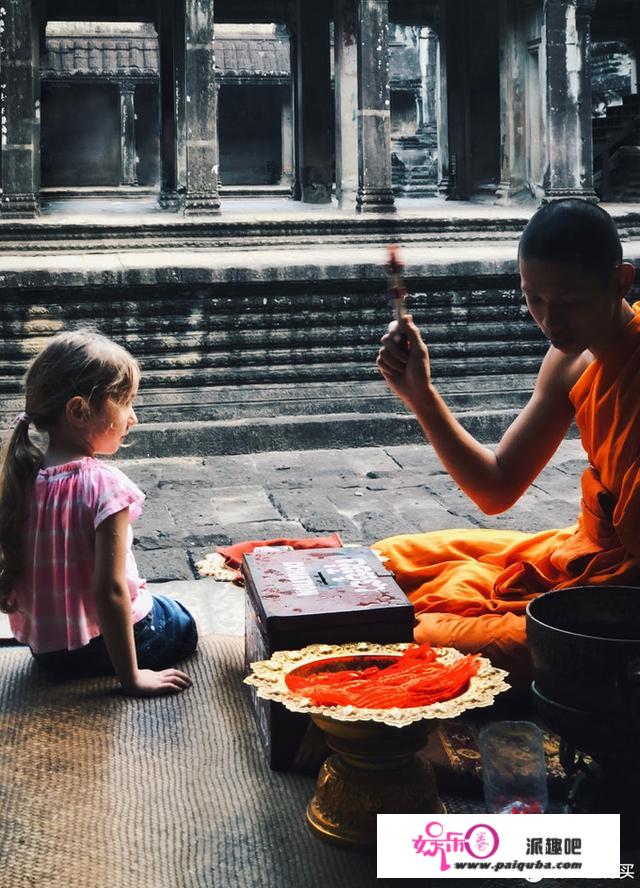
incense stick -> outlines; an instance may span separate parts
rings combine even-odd
[[[401,261],[399,248],[395,246],[388,246],[388,265],[387,263],[389,293],[393,297],[394,303],[394,313],[396,321],[400,322],[406,316],[406,306],[405,302],[407,293],[403,278],[403,273],[404,267]]]

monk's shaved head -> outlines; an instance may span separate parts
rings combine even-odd
[[[546,263],[569,264],[585,275],[593,275],[604,284],[609,281],[614,270],[622,261],[622,249],[616,225],[609,214],[596,205],[580,199],[564,199],[551,202],[540,208],[529,221],[520,239],[518,257],[525,261],[535,260]]]

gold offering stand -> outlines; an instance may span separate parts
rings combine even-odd
[[[319,837],[351,848],[363,850],[374,846],[376,839],[376,814],[381,813],[443,813],[445,809],[438,795],[434,772],[428,761],[418,758],[416,754],[425,744],[438,719],[454,718],[469,709],[490,706],[497,694],[510,688],[505,680],[506,672],[492,666],[486,658],[480,657],[480,668],[463,693],[453,699],[417,708],[364,709],[351,706],[317,706],[289,689],[285,679],[289,673],[305,674],[341,669],[360,670],[373,665],[383,668],[392,664],[412,645],[408,643],[390,644],[360,643],[334,645],[317,644],[293,651],[278,651],[268,660],[251,664],[252,673],[244,681],[256,688],[259,697],[281,703],[290,711],[307,714],[322,731],[332,754],[323,764],[318,776],[315,794],[308,805],[306,815],[309,826]],[[451,648],[438,648],[436,654],[441,663],[452,664],[464,655]]]

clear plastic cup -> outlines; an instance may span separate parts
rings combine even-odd
[[[481,730],[479,740],[485,802],[488,813],[542,813],[548,808],[548,789],[542,730],[533,723],[525,721],[502,721],[486,726]]]

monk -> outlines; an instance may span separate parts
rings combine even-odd
[[[412,602],[416,613],[415,640],[480,653],[511,673],[512,684],[522,686],[530,679],[531,663],[526,646],[525,611],[528,600],[550,590],[587,584],[640,585],[640,302],[631,307],[626,298],[634,281],[635,267],[624,260],[615,223],[603,209],[584,201],[566,198],[539,208],[524,230],[518,252],[522,290],[531,316],[551,344],[542,362],[531,399],[493,450],[479,443],[454,417],[431,380],[428,348],[410,315],[390,325],[376,362],[390,389],[411,409],[451,478],[487,515],[503,512],[518,500],[552,456],[575,418],[589,462],[582,478],[582,504],[576,525],[537,533],[474,529],[396,536],[373,544],[389,559],[387,564]]]

